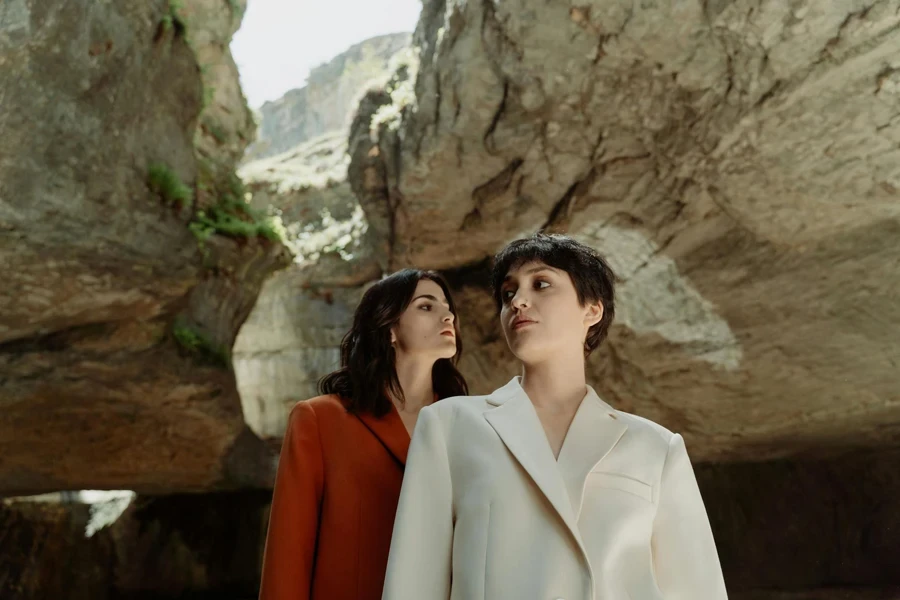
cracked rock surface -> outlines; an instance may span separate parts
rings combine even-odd
[[[307,187],[314,207],[349,185],[366,217],[366,262],[323,260],[297,279],[318,294],[349,288],[404,266],[442,269],[455,284],[466,343],[462,366],[474,393],[485,393],[504,383],[516,369],[486,294],[486,260],[507,241],[540,229],[566,232],[604,252],[620,277],[618,317],[608,341],[590,360],[589,380],[609,402],[683,432],[694,460],[718,462],[838,454],[851,448],[892,446],[900,443],[900,243],[900,78],[900,2],[790,3],[762,1],[658,2],[579,2],[425,2],[411,56],[386,85],[364,95],[349,133],[347,179]],[[326,365],[285,362],[305,394]],[[273,393],[266,431],[278,435],[290,390]],[[266,406],[267,367],[243,371],[259,406]],[[249,324],[241,334],[250,349],[278,324],[263,315],[258,336]],[[307,353],[311,341],[286,346]],[[322,234],[329,228],[316,220],[311,229]],[[346,199],[344,212],[356,211],[356,202]]]
[[[76,489],[126,489],[154,493],[269,485],[273,472],[272,451],[245,426],[233,373],[227,366],[202,360],[178,339],[180,319],[226,355],[266,276],[283,261],[282,246],[257,239],[210,238],[205,246],[212,262],[205,264],[189,226],[192,207],[167,205],[148,185],[149,165],[162,163],[196,198],[201,168],[210,177],[229,174],[253,131],[228,44],[247,2],[135,0],[116,2],[10,0],[0,5],[0,273],[0,495]]]
[[[419,60],[411,84],[415,97],[398,102],[394,94],[369,94],[368,102],[396,107],[397,120],[351,136],[350,179],[384,251],[379,261],[389,270],[408,265],[454,270],[479,264],[505,242],[541,228],[566,232],[602,250],[620,275],[620,317],[605,348],[591,359],[591,378],[608,401],[684,432],[694,456],[703,460],[755,459],[860,446],[892,445],[900,441],[900,303],[896,302],[900,281],[900,2],[865,0],[842,3],[751,1],[669,2],[583,2],[485,1],[426,2],[414,40]],[[472,326],[467,344],[474,390],[485,392],[513,370],[487,304],[464,305],[463,322]]]

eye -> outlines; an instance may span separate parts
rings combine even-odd
[[[501,298],[505,301],[509,301],[515,294],[515,290],[511,289],[507,288],[509,289],[502,290],[501,293]]]
[[[550,287],[550,286],[549,282],[542,280],[538,280],[534,282],[537,289],[545,289],[546,287]]]
[[[420,307],[421,310],[431,311],[432,307],[432,305],[427,303],[423,304]]]

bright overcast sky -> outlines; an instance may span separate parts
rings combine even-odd
[[[234,37],[231,48],[240,73],[242,85],[250,106],[256,109],[266,101],[277,99],[289,90],[303,85],[310,70],[339,54],[354,44],[375,36],[390,33],[414,31],[421,9],[420,0],[250,0],[241,28]]]

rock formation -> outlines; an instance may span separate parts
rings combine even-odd
[[[320,136],[278,156],[249,163],[239,170],[257,207],[273,206],[286,224],[286,240],[295,257],[292,267],[278,273],[265,283],[256,306],[238,336],[233,351],[234,366],[246,423],[258,436],[281,438],[290,406],[300,399],[315,396],[317,379],[334,369],[339,362],[339,343],[350,324],[350,318],[361,293],[360,286],[379,277],[381,272],[367,244],[368,223],[346,177],[348,162],[346,130]],[[321,286],[337,286],[344,289],[326,289]]]
[[[270,234],[269,222],[248,218],[232,169],[253,129],[226,43],[240,22],[244,1],[223,4],[209,0],[97,3],[87,1],[31,3],[15,0],[0,7],[0,77],[3,100],[0,134],[5,151],[0,157],[0,254],[4,281],[0,298],[0,360],[3,418],[0,422],[0,495],[86,488],[166,492],[268,484],[273,466],[272,452],[245,425],[228,358],[230,347],[266,276],[285,262],[287,251]]]
[[[406,32],[375,37],[356,44],[327,63],[312,69],[304,86],[290,91],[278,100],[265,103],[259,110],[259,130],[257,139],[247,148],[246,158],[248,162],[282,153],[323,134],[346,129],[358,102],[361,89],[371,82],[385,79],[391,73],[393,57],[408,47],[411,35]]]
[[[258,584],[270,493],[262,490],[205,494],[177,494],[157,498],[120,494],[108,499],[90,499],[61,502],[0,500],[0,596],[5,600],[63,599],[68,600],[138,600],[180,598],[213,598],[223,600],[250,600],[258,596]]]
[[[609,340],[590,360],[590,381],[610,403],[682,432],[696,464],[733,598],[890,598],[900,584],[895,518],[889,506],[900,439],[900,313],[894,297],[900,286],[900,173],[898,169],[900,5],[896,0],[840,3],[715,2],[457,3],[426,1],[413,44],[416,53],[386,85],[365,95],[350,130],[348,180],[366,217],[365,243],[382,273],[409,265],[441,269],[451,282],[460,309],[466,350],[461,367],[476,394],[503,384],[515,370],[486,291],[488,257],[507,241],[539,229],[567,232],[605,252],[620,276],[618,318]],[[313,393],[313,381],[336,362],[336,345],[322,347],[328,331],[348,323],[359,282],[311,276],[308,269],[281,272],[241,331],[236,356],[239,389],[252,391],[256,429],[270,436],[284,426],[285,406]],[[306,186],[307,201],[317,206],[343,182]],[[331,312],[320,324],[303,315],[324,298]],[[319,239],[333,239],[332,225],[320,221],[310,226]],[[277,311],[290,314],[298,335],[283,334]],[[351,260],[339,272],[354,272]]]
[[[511,4],[427,2],[414,42],[418,60],[410,60],[386,86],[364,97],[351,130],[349,181],[365,214],[370,254],[385,272],[407,265],[444,269],[459,286],[467,351],[462,364],[474,390],[484,392],[502,383],[514,369],[485,293],[486,259],[506,241],[541,228],[568,232],[605,252],[621,278],[618,321],[607,344],[591,360],[591,380],[608,401],[682,431],[696,460],[712,461],[822,455],[900,442],[900,399],[897,395],[900,319],[891,291],[900,288],[897,135],[895,51],[900,45],[896,1],[793,7],[771,2],[646,5],[606,2],[574,6],[525,0]],[[322,368],[315,362],[292,364],[293,381],[313,381]],[[353,286],[353,282],[304,277],[306,287]],[[343,184],[307,186],[309,198]]]
[[[900,172],[898,168],[899,2],[870,0],[851,3],[709,2],[592,2],[575,4],[518,2],[425,3],[415,41],[420,61],[410,94],[397,94],[374,113],[398,115],[388,124],[360,123],[351,143],[351,178],[371,225],[388,251],[381,259],[386,270],[409,265],[454,270],[478,265],[507,240],[541,228],[568,232],[605,252],[620,276],[620,318],[607,346],[592,359],[592,378],[608,401],[684,432],[695,458],[702,460],[748,460],[896,444],[900,439],[898,380],[900,305],[891,298],[900,287]],[[508,359],[498,364],[497,328],[480,306],[463,306],[471,361],[505,374],[513,368]],[[469,372],[478,391],[492,388],[499,380],[476,369]]]
[[[336,365],[338,344],[361,292],[384,272],[412,265],[443,270],[460,306],[466,350],[461,367],[476,394],[505,382],[514,370],[485,287],[489,255],[509,240],[542,228],[569,233],[605,252],[620,276],[617,325],[590,363],[590,381],[612,405],[648,417],[684,434],[693,457],[734,599],[892,598],[900,585],[896,510],[900,390],[900,244],[900,161],[900,0],[855,0],[839,3],[720,0],[701,2],[426,2],[412,48],[386,83],[364,95],[348,132],[330,132],[242,169],[246,191],[232,173],[253,128],[226,48],[244,3],[115,3],[8,1],[0,9],[0,140],[15,152],[0,155],[0,253],[5,275],[0,302],[0,494],[91,488],[132,489],[143,499],[82,547],[67,538],[88,524],[87,509],[5,501],[0,512],[0,555],[27,562],[2,541],[59,536],[65,543],[42,546],[47,565],[84,547],[83,564],[145,565],[121,574],[119,592],[170,594],[223,589],[223,564],[262,542],[259,500],[251,491],[152,499],[143,495],[271,486],[273,458],[289,405],[314,393],[316,379]],[[224,519],[250,515],[229,558],[213,551],[226,535],[199,517],[211,505],[228,506]],[[258,215],[270,204],[281,214],[284,232]],[[169,572],[150,547],[168,548],[174,558]],[[83,572],[84,589],[112,589]],[[256,573],[234,570],[239,590]],[[36,573],[19,567],[18,590]]]

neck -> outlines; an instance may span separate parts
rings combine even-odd
[[[405,402],[401,404],[397,399],[391,398],[400,413],[416,414],[424,407],[434,403],[434,393],[432,375],[434,361],[410,358],[398,354],[395,365],[397,375],[404,396]]]
[[[580,354],[575,357],[558,357],[536,364],[523,364],[522,387],[535,406],[540,408],[557,409],[563,410],[579,404],[587,392],[584,356]]]

